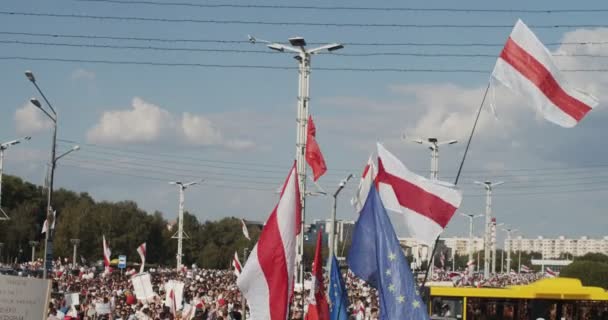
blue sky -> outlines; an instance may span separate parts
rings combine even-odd
[[[88,192],[99,200],[135,200],[146,210],[160,210],[173,219],[177,210],[177,190],[164,181],[203,177],[207,183],[187,191],[186,207],[204,220],[230,215],[263,221],[277,197],[273,190],[280,185],[294,158],[297,71],[241,68],[212,68],[1,60],[0,87],[4,88],[0,134],[3,141],[30,133],[32,142],[7,151],[5,171],[42,184],[51,136],[40,113],[27,106],[28,98],[38,95],[22,73],[30,68],[60,115],[59,138],[78,142],[83,149],[61,160],[56,176],[56,186]],[[311,109],[317,125],[318,140],[330,170],[319,183],[330,192],[349,171],[358,175],[377,141],[382,141],[412,169],[426,176],[430,154],[423,147],[400,140],[401,134],[460,139],[461,143],[441,149],[439,174],[449,180],[455,173],[474,114],[496,59],[489,57],[338,56],[314,56],[311,89]],[[496,190],[494,201],[496,219],[521,230],[523,235],[603,236],[608,226],[604,206],[599,200],[608,195],[608,155],[603,149],[607,115],[604,101],[575,129],[562,129],[540,120],[534,110],[500,87],[490,91],[490,100],[496,105],[498,119],[484,111],[461,181],[465,196],[462,212],[483,212],[483,193],[471,181],[487,179],[508,181]],[[16,35],[8,33],[23,33],[179,39],[246,40],[248,35],[279,42],[293,36],[304,36],[309,42],[378,43],[411,42],[456,43],[504,43],[510,28],[443,28],[279,26],[245,24],[174,23],[2,15],[0,19],[1,57],[15,57],[235,65],[296,66],[289,54],[209,52],[92,48],[57,46],[63,44],[252,50],[267,51],[263,44],[129,41]],[[7,1],[2,1],[2,12],[41,13],[195,19],[379,24],[424,24],[511,25],[520,17],[529,25],[604,24],[605,13],[499,13],[299,10],[287,9],[208,8],[71,1]],[[447,53],[496,55],[501,47],[346,46],[340,53]],[[608,29],[531,28],[543,42],[608,40]],[[458,8],[517,9],[572,9],[572,1],[511,1],[508,8],[483,1],[458,2]],[[603,99],[608,77],[601,73],[568,73],[569,81]],[[325,71],[314,68],[486,69],[488,73],[372,72]],[[555,58],[564,69],[606,68],[603,58]],[[453,1],[421,2],[383,1],[382,7],[456,8]],[[318,197],[310,200],[308,218],[323,218],[330,213],[330,198]],[[552,46],[554,52],[608,54],[608,46]],[[349,200],[357,183],[353,183],[340,198],[338,217],[356,219]],[[456,216],[445,234],[466,234],[467,223]],[[313,1],[307,5],[344,6],[341,2]],[[376,3],[353,1],[348,6],[380,7]],[[601,1],[587,1],[582,8],[603,8]],[[300,1],[263,2],[263,4],[301,5]],[[5,41],[54,43],[50,45],[9,44]],[[61,151],[71,145],[62,141]]]

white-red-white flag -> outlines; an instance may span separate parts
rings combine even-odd
[[[105,269],[105,273],[109,273],[111,271],[110,264],[111,250],[107,244],[105,237],[105,235],[102,235],[103,249],[103,260]]]
[[[312,268],[312,283],[310,292],[308,308],[304,320],[329,320],[330,316],[329,311],[329,306],[326,297],[323,273],[322,250],[322,232],[318,231],[317,234],[317,241],[315,255]]]
[[[554,62],[549,51],[536,36],[522,21],[518,19],[497,61],[492,74],[494,78],[514,92],[522,96],[538,109],[545,119],[563,127],[573,127],[593,108],[598,104],[598,99],[588,94],[570,87],[563,77],[559,69]]]
[[[547,267],[546,266],[545,276],[552,278],[556,277],[560,274],[559,273],[552,270],[551,268]]]
[[[48,228],[48,219],[45,219],[44,223],[43,224],[41,234],[43,234],[47,232]],[[51,225],[51,229],[53,230],[55,229],[56,219],[56,212],[54,209],[53,214],[53,221]]]
[[[363,171],[359,185],[355,194],[350,203],[355,207],[356,212],[360,212],[364,205],[367,199],[371,186],[374,181],[376,177],[377,170],[375,165],[373,161],[372,155],[370,155],[367,163],[363,170]]]
[[[295,161],[284,184],[278,204],[270,215],[261,234],[246,263],[241,274],[237,280],[237,285],[249,303],[251,319],[284,320],[288,317],[288,309],[294,286],[293,278],[295,268],[296,246],[296,238],[300,231],[301,225],[301,203]]]
[[[462,202],[462,193],[454,187],[449,187],[447,183],[433,181],[409,171],[401,161],[378,143],[378,172],[376,180],[382,201],[386,209],[402,214],[405,218],[405,222],[410,235],[421,242],[430,246],[444,229]]]
[[[146,259],[146,244],[145,242],[138,246],[137,251],[140,257],[141,261],[140,271],[138,272],[142,273],[144,270],[145,263]]]
[[[528,273],[532,272],[532,270],[528,267],[526,265],[522,265],[521,268],[521,272]]]
[[[249,240],[251,240],[246,223],[245,223],[244,219],[239,219],[241,220],[242,230],[244,237],[248,239]]]
[[[233,269],[234,267],[234,272],[237,277],[241,274],[242,270],[242,266],[239,260],[237,251],[235,252],[232,263]]]
[[[169,293],[169,297],[171,305],[170,304],[170,308],[174,318],[176,317],[177,309],[176,297],[174,289],[171,289]]]

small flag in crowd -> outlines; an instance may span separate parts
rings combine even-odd
[[[296,247],[296,237],[300,231],[301,211],[300,193],[296,170],[296,161],[293,166],[284,184],[278,204],[270,215],[261,233],[258,241],[244,266],[241,274],[237,279],[237,285],[247,300],[250,307],[251,319],[285,320],[288,315],[289,306],[294,286],[294,278]]]
[[[521,265],[521,272],[528,273],[532,272],[532,270],[528,267],[525,265]]]
[[[237,251],[235,252],[232,263],[233,269],[234,267],[234,272],[237,277],[241,274],[242,268],[242,266],[239,260]]]
[[[105,237],[105,235],[102,235],[103,249],[103,257],[104,261],[105,273],[110,273],[111,271],[110,264],[111,250],[107,244]]]
[[[574,127],[593,108],[598,104],[598,100],[593,96],[573,88],[565,81],[559,69],[555,63],[549,51],[536,36],[522,21],[518,19],[495,65],[492,76],[514,92],[522,96],[538,109],[545,119],[563,127]]]
[[[138,272],[142,273],[144,271],[144,267],[146,259],[146,244],[144,241],[137,249],[137,251],[140,257],[141,261],[140,271]]]
[[[43,234],[47,232],[48,228],[48,219],[45,219],[44,223],[43,224],[41,234]],[[52,220],[51,229],[53,230],[55,229],[56,219],[56,212],[54,209],[53,213],[53,217]]]
[[[348,296],[337,259],[336,259],[335,255],[331,257],[331,271],[329,285],[329,296],[330,320],[348,320]]]
[[[316,249],[312,269],[312,283],[309,300],[308,310],[305,316],[305,320],[329,320],[329,307],[326,299],[323,274],[322,251],[322,232],[317,232],[317,238]]]
[[[367,282],[378,291],[380,310],[380,316],[382,320],[397,319],[429,319],[427,310],[417,290],[415,280],[400,245],[391,222],[374,185],[372,184],[368,197],[356,223],[352,239],[352,243],[347,260],[350,268],[355,275]]]
[[[548,278],[549,277],[553,278],[558,276],[560,274],[557,272],[552,270],[551,268],[547,267],[546,268],[545,274]]]
[[[242,228],[243,236],[249,240],[251,240],[246,223],[245,223],[244,219],[241,219]]]
[[[312,116],[309,116],[307,127],[306,154],[306,161],[313,171],[314,181],[317,181],[327,170],[324,158],[322,154],[319,146],[316,140],[316,128],[313,121]]]
[[[409,171],[401,161],[378,143],[378,172],[377,176],[378,188],[385,208],[403,215],[410,235],[425,244],[432,245],[437,237],[444,229],[462,202],[462,193],[457,189],[443,185]]]

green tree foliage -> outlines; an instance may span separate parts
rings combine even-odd
[[[170,226],[161,212],[147,213],[131,201],[111,202],[97,202],[87,193],[78,193],[61,189],[53,192],[53,204],[57,212],[57,218],[54,245],[55,257],[72,257],[72,245],[69,239],[80,239],[78,254],[90,261],[102,260],[102,234],[106,237],[112,250],[113,259],[121,254],[127,255],[129,262],[138,262],[137,245],[147,242],[147,263],[173,266],[176,260],[177,242],[173,237],[177,230],[177,225]],[[5,175],[3,179],[2,194],[2,207],[12,219],[0,222],[0,242],[4,243],[0,260],[5,261],[12,261],[16,258],[21,261],[29,261],[30,253],[29,241],[37,240],[42,244],[44,237],[40,232],[45,219],[46,201],[46,194],[42,188],[23,181],[19,178]],[[188,237],[183,241],[184,264],[189,265],[195,263],[199,266],[209,268],[228,268],[234,253],[238,252],[241,259],[245,248],[251,251],[259,236],[260,228],[250,225],[249,230],[252,240],[247,240],[242,234],[240,221],[235,218],[225,218],[215,222],[208,221],[202,222],[194,215],[184,212],[184,228]],[[37,250],[37,256],[42,258],[42,250]]]
[[[586,286],[592,286],[601,287],[608,290],[608,263],[591,260],[583,260],[579,258],[560,271],[560,277],[578,278]]]

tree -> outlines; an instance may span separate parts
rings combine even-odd
[[[582,260],[578,259],[560,271],[560,277],[568,277],[580,279],[583,285],[601,287],[608,290],[608,263],[601,262],[590,260]]]

